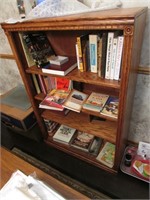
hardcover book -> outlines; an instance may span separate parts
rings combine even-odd
[[[111,143],[107,142],[104,144],[104,146],[96,158],[97,160],[109,167],[112,168],[114,164],[115,150],[115,145]]]
[[[89,151],[94,139],[94,135],[89,134],[85,132],[78,131],[77,133],[71,142],[71,146],[75,147],[76,148],[80,149],[84,151],[89,152]]]
[[[77,67],[77,59],[75,58],[70,58],[68,59],[70,60],[65,63],[61,65],[57,65],[51,64],[46,68],[42,68],[42,72],[45,73],[58,75],[63,76],[67,75],[67,74]]]
[[[108,100],[105,105],[101,112],[102,115],[108,116],[113,118],[117,118],[118,116],[118,111],[119,99],[116,97],[109,97]]]
[[[61,90],[53,89],[44,99],[39,105],[39,108],[41,108],[53,110],[58,110],[62,111],[64,109],[63,104],[70,92],[69,90]]]
[[[83,105],[83,108],[87,110],[95,111],[96,112],[100,112],[104,106],[109,97],[109,95],[107,95],[99,93],[92,92],[88,98]]]
[[[69,143],[71,140],[76,130],[76,129],[70,127],[65,125],[61,125],[56,132],[53,137],[53,140],[61,143],[69,144]]]
[[[88,95],[84,93],[77,90],[73,89],[67,98],[63,105],[63,107],[67,108],[68,109],[72,110],[76,112],[80,112],[84,103],[86,100],[88,96]]]
[[[51,46],[49,42],[45,33],[43,32],[32,32],[30,33],[23,33],[23,38],[28,48],[30,54],[31,54],[34,61],[36,65],[38,65],[40,68],[40,65],[47,62],[47,58],[55,55],[54,51]]]

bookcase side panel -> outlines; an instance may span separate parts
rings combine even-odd
[[[42,133],[43,137],[46,138],[47,136],[45,129],[44,125],[43,127],[42,119],[40,115],[38,107],[38,103],[36,102],[34,98],[35,94],[35,89],[32,82],[31,76],[25,72],[25,70],[28,66],[27,67],[27,62],[25,58],[24,52],[20,41],[19,36],[17,32],[7,32],[7,34],[6,34],[11,47],[17,64],[18,68],[24,84],[28,95],[33,108],[34,113],[36,117],[37,121]]]
[[[135,18],[135,22],[134,26],[125,26],[124,33],[125,38],[124,49],[123,58],[123,62],[122,66],[123,68],[121,76],[120,97],[120,115],[119,120],[117,137],[116,144],[116,166],[119,167],[119,166],[124,149],[124,148],[127,143],[127,141],[129,130],[131,118],[133,104],[135,92],[136,83],[137,79],[137,71],[140,61],[140,56],[142,44],[144,27],[145,27],[146,12]]]

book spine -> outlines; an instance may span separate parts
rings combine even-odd
[[[91,35],[90,33],[89,37],[90,51],[90,71],[94,73],[97,73],[97,46],[98,36],[96,35]]]
[[[101,77],[104,78],[105,78],[105,74],[106,64],[106,60],[107,46],[108,32],[104,32],[102,35],[102,62],[101,73]]]
[[[113,43],[112,56],[111,64],[110,75],[110,79],[113,80],[114,78],[115,64],[116,56],[117,48],[117,44],[118,38],[117,37],[113,39]]]
[[[106,79],[110,79],[111,62],[112,54],[113,42],[114,32],[109,32],[108,35],[107,52],[106,61],[106,66],[105,77]]]
[[[97,55],[97,60],[98,72],[98,76],[101,77],[102,69],[102,38],[103,37],[99,38],[98,42]]]
[[[46,87],[44,79],[42,75],[38,74],[39,81],[40,83],[41,89],[44,94],[48,94],[47,93]]]
[[[39,84],[37,78],[35,74],[32,74],[32,77],[33,81],[37,94],[40,94],[41,92]]]
[[[118,36],[117,52],[116,55],[115,67],[114,76],[114,80],[119,80],[120,70],[121,66],[122,54],[123,48],[124,36]]]
[[[79,57],[78,55],[79,59],[79,69],[82,73],[84,68],[83,66],[83,62],[82,53],[81,38],[80,37],[77,37],[77,41],[78,53]]]

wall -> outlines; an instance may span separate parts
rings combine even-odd
[[[129,134],[129,140],[134,141],[132,142],[137,142],[141,141],[150,142],[150,107],[148,101],[149,103],[150,95],[149,90],[150,86],[149,75],[139,74],[138,73],[138,77],[136,91],[134,100],[134,104],[133,108],[132,117]],[[14,87],[19,83],[22,83],[22,81],[17,68],[15,61],[6,59],[1,59],[0,62],[1,67],[0,80],[0,93],[4,93]],[[150,24],[150,10],[149,10],[147,18],[146,26],[143,43],[141,57],[141,61],[140,63],[141,67],[150,67],[150,60],[149,56],[150,54],[149,50],[150,44],[149,36]],[[16,0],[7,0],[3,1],[0,1],[0,20],[1,22],[6,19],[11,18],[13,12],[13,17],[19,18],[19,15],[16,4]],[[148,0],[122,0],[123,6],[124,7],[144,6],[148,6],[150,9],[150,1]],[[11,54],[11,50],[9,46],[8,42],[2,29],[0,29],[0,53],[2,53]],[[5,12],[1,11],[5,10]]]

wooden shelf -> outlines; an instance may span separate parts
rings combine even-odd
[[[90,121],[89,115],[86,114],[81,112],[82,113],[78,113],[71,111],[66,115],[67,116],[61,117],[63,116],[53,112],[50,112],[50,110],[46,110],[42,112],[42,117],[46,119],[53,120],[51,121],[55,120],[57,123],[67,125],[78,130],[90,133],[102,138],[113,143],[115,143],[116,139],[117,127],[117,122],[113,122],[108,120],[104,121],[94,120],[91,122]]]
[[[76,149],[72,147],[69,145],[64,144],[54,141],[53,141],[52,137],[49,136],[45,141],[48,145],[52,146],[62,151],[74,156],[83,160],[91,164],[95,164],[94,165],[99,167],[103,169],[111,172],[116,173],[116,172],[117,171],[112,168],[110,168],[102,164],[96,160],[96,157],[91,154],[87,152],[81,151],[83,150]]]
[[[81,72],[77,69],[75,69],[67,75],[65,76],[64,77],[70,80],[86,83],[96,85],[103,87],[112,88],[118,90],[120,89],[120,83],[119,81],[103,79],[99,77],[98,76],[96,73],[86,72]],[[63,77],[61,76],[53,75],[45,73],[43,73],[41,69],[36,66],[33,66],[28,68],[27,67],[26,72],[29,73],[38,74],[56,77]]]

